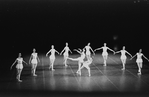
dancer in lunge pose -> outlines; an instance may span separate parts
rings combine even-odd
[[[90,46],[90,43],[88,43],[87,46],[86,45],[83,49],[87,50],[86,51],[86,57],[89,58],[91,57],[91,54],[90,49],[92,51],[95,56],[95,54],[93,50]]]
[[[108,54],[107,49],[111,51],[115,54],[115,51],[106,46],[106,43],[104,43],[104,46],[100,48],[95,49],[94,52],[97,50],[103,49],[102,55],[104,60],[104,66],[106,66],[106,62],[108,57]]]
[[[69,50],[72,53],[71,50],[69,49],[69,47],[68,47],[68,43],[66,43],[66,45],[64,48],[61,52],[60,55],[63,53],[63,56],[64,56],[64,65],[67,67],[67,60],[69,56]],[[65,52],[64,51],[65,51]],[[64,53],[63,52],[64,52]]]
[[[126,53],[132,57],[132,55],[128,52],[125,50],[125,46],[123,46],[123,49],[119,51],[115,52],[115,55],[117,53],[121,53],[121,57],[120,58],[122,62],[123,66],[122,70],[125,70],[126,58],[127,60],[126,54],[125,56]]]
[[[88,70],[89,76],[91,76],[90,69],[90,64],[91,64],[93,60],[90,56],[89,58],[88,56],[87,61],[84,61],[82,66],[81,67],[78,72],[79,72],[80,76],[81,74],[81,69],[85,68],[84,67]]]
[[[23,69],[23,62],[27,64],[23,59],[21,56],[21,53],[19,53],[19,55],[17,59],[15,61],[11,66],[10,69],[12,69],[12,68],[17,61],[16,70],[17,68],[17,75],[16,79],[20,82],[22,82],[22,80],[20,80],[21,73]]]
[[[47,52],[46,56],[48,56],[48,55],[51,51],[51,55],[49,57],[50,61],[50,65],[49,70],[51,67],[53,71],[54,70],[53,67],[55,60],[55,53],[56,51],[59,55],[59,52],[58,51],[54,49],[54,45],[52,45],[50,50]]]
[[[77,58],[69,58],[71,57],[67,58],[74,61],[78,61],[78,69],[76,73],[79,73],[80,67],[81,69],[81,65],[84,61],[85,57],[85,50],[83,48],[83,52],[80,48],[79,50],[81,51],[79,51],[75,49],[73,50],[76,51],[81,54],[81,56]]]
[[[138,66],[138,74],[141,75],[141,71],[143,63],[142,65],[143,61],[142,58],[142,56],[147,60],[149,61],[149,59],[143,55],[145,54],[142,53],[142,49],[140,49],[139,52],[134,55],[130,60],[132,60],[136,55],[137,57],[137,58],[136,62]]]
[[[38,62],[40,62],[38,55],[36,52],[36,49],[33,49],[33,54],[32,52],[31,56],[29,60],[29,64],[31,64],[32,68],[31,67],[31,72],[33,75],[34,76],[38,76],[35,74]]]

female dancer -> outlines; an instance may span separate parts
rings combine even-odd
[[[95,54],[93,50],[90,46],[90,43],[88,43],[87,46],[86,45],[83,49],[87,50],[86,51],[86,57],[89,58],[90,58],[91,54],[90,49],[92,51],[95,56]]]
[[[85,68],[84,67],[88,70],[89,76],[91,76],[90,69],[89,65],[92,63],[93,59],[90,57],[86,59],[88,60],[86,61],[84,61],[82,66],[79,71],[80,76],[81,74],[81,69]]]
[[[125,70],[125,66],[127,57],[126,57],[125,53],[129,54],[132,58],[132,55],[128,52],[125,50],[125,46],[123,46],[123,49],[119,51],[115,52],[116,53],[120,53],[121,51],[121,57],[120,58],[122,62],[123,66],[122,70]]]
[[[22,82],[22,80],[20,80],[21,73],[23,68],[23,62],[27,64],[23,59],[21,56],[21,53],[19,53],[19,55],[17,59],[15,61],[10,68],[11,70],[13,66],[17,61],[18,64],[16,66],[17,71],[17,75],[16,79],[20,82]]]
[[[36,52],[36,49],[33,49],[33,54],[32,52],[31,56],[29,60],[29,64],[33,65],[32,66],[31,72],[33,75],[34,76],[38,76],[34,73],[36,72],[36,68],[39,61],[40,62],[39,58]]]
[[[74,50],[81,54],[81,56],[77,58],[67,58],[74,61],[78,61],[78,69],[76,73],[79,73],[80,67],[81,69],[81,65],[84,61],[85,55],[85,50],[83,48],[83,52],[80,48],[79,50],[81,51],[79,51],[75,49]]]
[[[104,46],[100,48],[95,49],[94,52],[97,50],[103,49],[102,55],[104,60],[104,66],[106,66],[107,57],[108,57],[107,49],[108,49],[114,53],[116,52],[105,45],[107,44],[105,43],[104,42]]]
[[[49,70],[52,66],[52,72],[54,70],[53,67],[55,59],[55,53],[56,51],[59,55],[59,52],[58,51],[54,49],[54,45],[52,45],[50,50],[47,52],[46,56],[48,56],[48,55],[51,51],[51,55],[49,57],[50,61],[50,65]]]
[[[137,58],[136,62],[138,66],[138,71],[139,73],[137,74],[141,75],[141,71],[143,60],[142,61],[142,56],[147,60],[149,61],[149,59],[145,57],[143,53],[142,54],[142,49],[140,49],[139,52],[134,55],[130,60],[132,60],[136,55],[137,57]]]
[[[69,57],[69,53],[68,53],[70,51],[72,53],[71,50],[69,49],[69,47],[68,47],[68,43],[66,43],[66,45],[63,50],[61,51],[60,55],[63,53],[64,56],[64,63],[67,68],[67,59]],[[65,51],[65,52],[64,51]],[[64,52],[64,53],[63,52]]]

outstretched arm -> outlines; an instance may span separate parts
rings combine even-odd
[[[11,65],[10,70],[11,70],[13,66],[17,61],[16,59],[15,62]]]
[[[38,62],[40,62],[40,60],[38,56],[37,57]]]
[[[64,52],[65,48],[61,51],[60,55]]]
[[[95,55],[95,54],[92,48],[90,46],[90,48],[94,55]]]
[[[93,51],[95,52],[97,50],[103,49],[101,48],[103,47],[99,48],[98,48]]]
[[[115,51],[115,54],[118,53],[122,52],[121,51],[117,51],[116,53]]]
[[[76,49],[73,50],[76,51],[80,54],[82,53]]]
[[[46,54],[46,57],[51,51],[50,49]]]
[[[136,55],[132,56],[130,60],[131,60],[138,54],[134,54]]]
[[[22,61],[26,64],[27,64],[24,60]]]
[[[109,47],[107,48],[115,54],[115,51],[111,49]]]
[[[31,54],[29,61],[29,64],[31,64],[31,60],[32,56]]]
[[[144,56],[144,53],[143,56],[148,62],[149,60],[148,58]]]
[[[59,53],[56,49],[55,52],[57,52],[59,55]]]
[[[126,51],[126,53],[132,57],[132,55],[130,53]]]
[[[71,53],[73,52],[69,49],[69,50]]]

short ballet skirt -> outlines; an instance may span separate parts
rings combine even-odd
[[[141,59],[137,59],[136,62],[143,62],[143,60]]]
[[[102,55],[103,56],[107,56],[109,54],[107,52],[103,52]]]
[[[31,63],[33,64],[37,64],[37,62],[38,64],[37,59],[32,59]]]
[[[17,64],[16,67],[18,69],[23,69],[23,64]]]

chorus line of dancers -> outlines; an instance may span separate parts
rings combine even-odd
[[[95,51],[102,49],[103,50],[102,55],[104,62],[104,66],[107,66],[107,62],[108,54],[107,50],[109,50],[113,52],[114,54],[119,53],[121,53],[121,57],[120,57],[122,64],[123,67],[122,70],[125,70],[125,66],[127,57],[126,58],[126,53],[131,56],[130,60],[132,60],[136,55],[137,57],[136,61],[138,68],[138,72],[139,76],[141,74],[141,70],[143,63],[142,57],[149,61],[149,59],[143,55],[142,50],[141,48],[133,57],[128,51],[125,50],[125,46],[123,46],[122,50],[116,52],[108,47],[106,43],[103,44],[105,45],[101,47],[94,50],[91,47],[89,42],[83,49],[78,48],[73,50],[74,51],[78,52],[80,55],[80,57],[76,58],[70,58],[69,56],[69,52],[73,53],[72,52],[68,46],[68,43],[66,43],[66,45],[60,54],[56,49],[55,51],[54,45],[52,45],[50,50],[46,53],[46,57],[51,53],[49,57],[50,60],[50,64],[49,69],[53,69],[51,70],[54,71],[54,68],[53,68],[55,60],[55,52],[59,54],[60,55],[62,55],[63,52],[64,60],[63,64],[67,67],[68,62],[67,61],[68,59],[73,61],[77,61],[78,63],[78,69],[76,73],[80,74],[81,76],[81,69],[83,69],[85,67],[88,71],[89,76],[91,76],[90,69],[90,64],[92,64],[93,60],[93,56],[91,56],[91,50],[94,55],[95,55]],[[31,55],[29,60],[29,64],[31,64],[31,73],[33,76],[37,76],[35,72],[36,72],[37,65],[40,61],[40,60],[37,53],[35,49],[33,49],[33,53]],[[19,55],[17,59],[15,61],[11,66],[10,68],[11,70],[13,65],[14,66],[16,62],[17,75],[16,79],[20,82],[22,82],[22,80],[20,80],[21,73],[23,68],[23,61],[26,65],[28,63],[26,62],[25,62],[21,56],[21,53],[19,53]],[[86,58],[87,60],[84,59]]]

